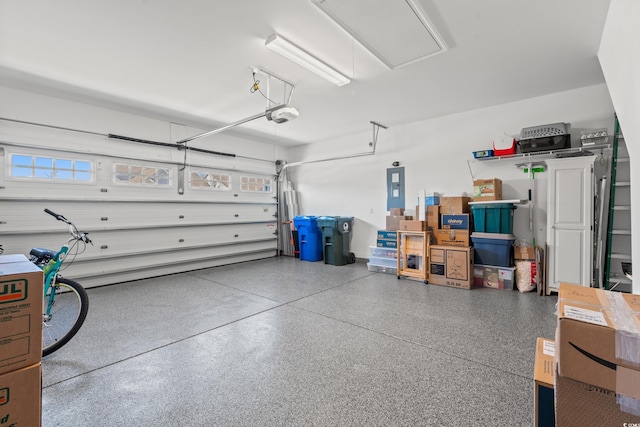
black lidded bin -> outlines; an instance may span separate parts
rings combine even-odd
[[[355,257],[353,253],[350,253],[350,243],[351,231],[353,223],[353,217],[327,216],[322,216],[317,219],[318,226],[322,231],[324,247],[324,263],[339,266],[355,262]]]

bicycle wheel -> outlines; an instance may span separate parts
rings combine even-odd
[[[56,351],[66,344],[78,331],[82,325],[86,317],[88,310],[88,296],[86,290],[78,283],[72,280],[61,277],[58,277],[55,284],[44,298],[43,333],[42,347],[44,357]],[[47,308],[50,304],[50,314],[46,314]]]

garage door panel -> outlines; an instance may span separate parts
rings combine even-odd
[[[277,205],[261,204],[166,203],[156,202],[147,203],[115,202],[108,203],[100,202],[60,202],[34,201],[14,201],[4,201],[0,219],[5,224],[0,224],[0,229],[9,232],[61,229],[67,229],[62,223],[58,223],[44,212],[45,208],[66,216],[81,229],[120,228],[163,226],[179,226],[199,224],[234,223],[274,221]]]
[[[157,251],[135,256],[121,256],[87,259],[79,257],[64,271],[62,275],[79,280],[88,278],[100,271],[113,273],[126,272],[137,270],[151,270],[174,264],[193,264],[206,263],[213,259],[225,259],[234,263],[234,257],[259,254],[259,258],[276,255],[271,241],[238,243],[232,248],[217,246],[219,247],[186,248],[176,251]]]

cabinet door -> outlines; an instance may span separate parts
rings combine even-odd
[[[547,212],[548,274],[548,289],[554,291],[558,290],[559,283],[564,282],[587,286],[591,286],[593,265],[592,255],[593,233],[593,201],[594,181],[593,166],[596,156],[584,156],[586,157],[548,160],[548,208]]]

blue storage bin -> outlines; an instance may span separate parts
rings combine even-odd
[[[313,216],[296,216],[293,221],[298,233],[298,237],[300,252],[300,259],[307,261],[319,261],[323,259],[322,231],[317,224],[317,217]]]
[[[483,233],[473,232],[471,238],[474,249],[474,257],[475,264],[487,265],[503,267],[512,267],[512,247],[515,240],[514,236],[510,234],[492,233]]]
[[[474,231],[484,233],[490,233],[513,234],[513,220],[514,210],[518,207],[511,203],[492,203],[486,204],[472,205],[471,208],[473,213],[474,225]]]

